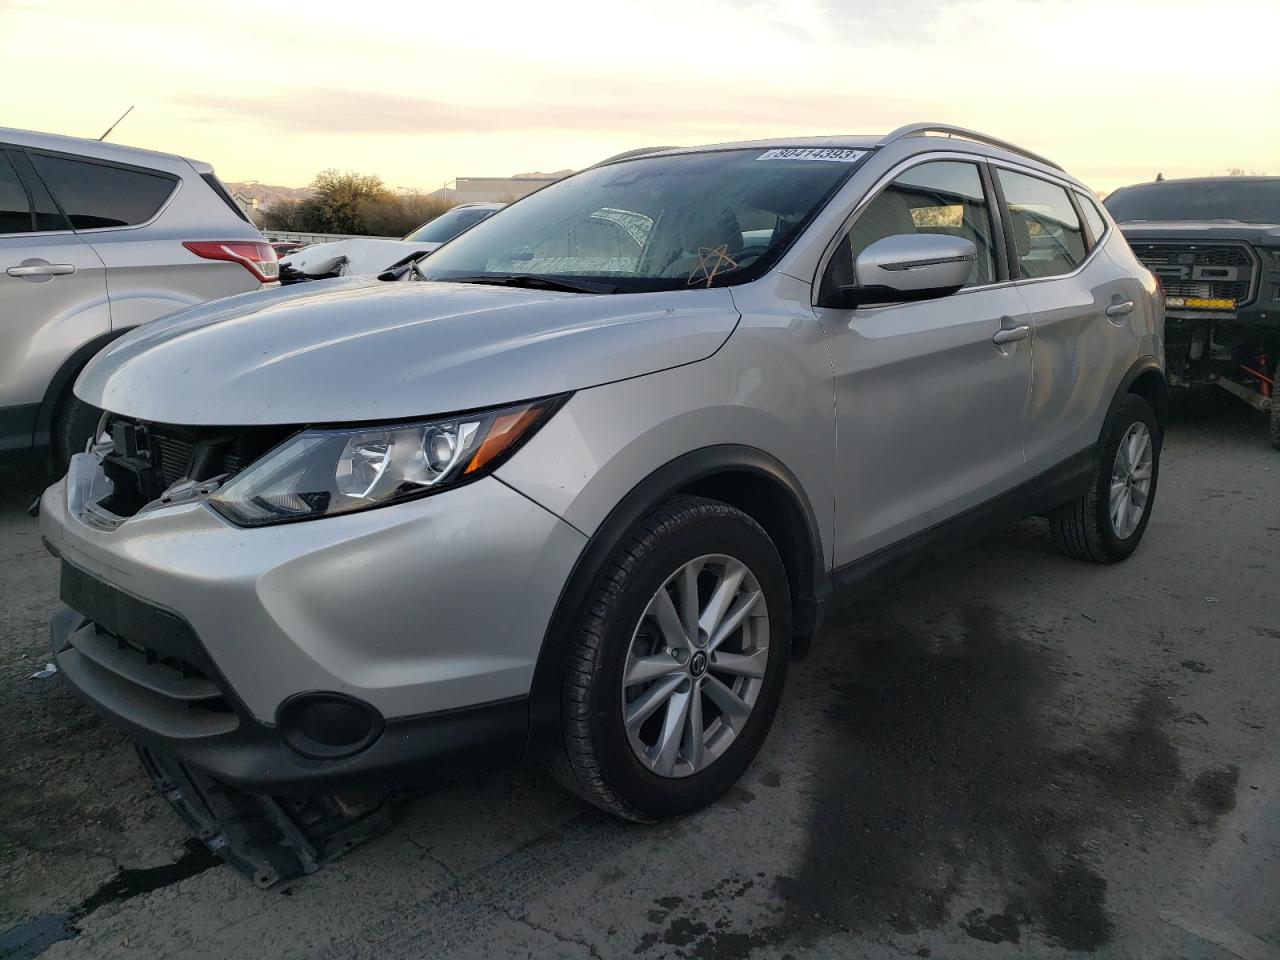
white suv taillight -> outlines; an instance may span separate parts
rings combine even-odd
[[[183,246],[200,257],[207,259],[239,263],[261,282],[265,283],[277,281],[279,277],[279,265],[275,251],[268,243],[260,241],[185,241]]]

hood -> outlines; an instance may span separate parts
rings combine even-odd
[[[1154,241],[1193,241],[1197,239],[1226,240],[1241,240],[1264,246],[1280,246],[1280,225],[1256,224],[1233,221],[1134,221],[1118,224],[1125,237],[1131,242]]]
[[[387,282],[358,278],[339,278],[244,294],[183,310],[124,335],[95,356],[76,381],[75,394],[94,406],[150,421],[194,425],[239,425],[329,423],[417,417],[508,403],[626,379],[701,360],[719,350],[739,319],[727,288],[616,295],[579,294],[440,282]]]
[[[283,263],[308,276],[325,276],[336,272],[343,276],[375,276],[401,260],[415,253],[422,254],[432,252],[442,244],[434,242],[408,242],[397,240],[370,238],[356,238],[312,245],[283,259]]]

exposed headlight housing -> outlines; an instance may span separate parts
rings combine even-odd
[[[236,475],[210,498],[209,503],[231,522],[245,527],[331,516],[414,499],[475,480],[494,470],[540,427],[565,398],[557,397],[419,422],[302,430]]]

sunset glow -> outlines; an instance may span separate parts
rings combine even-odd
[[[208,160],[223,178],[298,186],[327,166],[376,173],[390,186],[431,190],[454,178],[576,168],[630,147],[825,133],[877,133],[920,119],[978,128],[1048,155],[1100,191],[1151,178],[1225,173],[1232,168],[1280,174],[1280,124],[1273,119],[1280,90],[1274,38],[1280,34],[1280,6],[1273,0],[1126,2],[1122,0],[875,0],[846,4],[801,0],[733,0],[450,4],[418,3],[194,3],[136,0],[117,3],[0,1],[0,125],[96,138],[129,105],[137,106],[111,139]],[[1210,19],[1252,24],[1233,34],[1229,48],[1214,48]]]

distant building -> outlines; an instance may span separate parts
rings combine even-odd
[[[535,177],[462,177],[430,195],[460,203],[473,202],[499,202],[519,199],[561,178],[560,176],[539,176]]]

